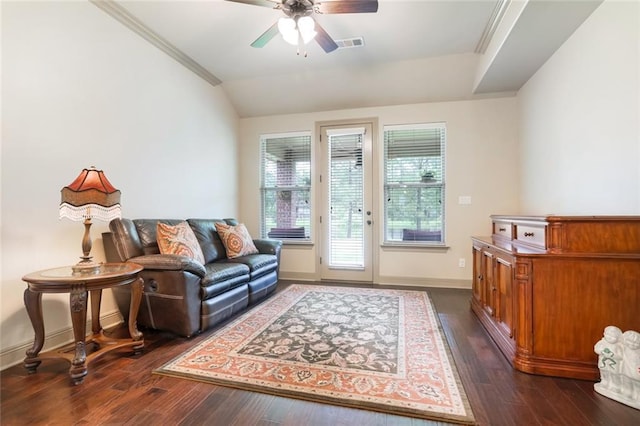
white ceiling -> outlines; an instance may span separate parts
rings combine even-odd
[[[263,49],[253,48],[249,45],[283,15],[282,11],[222,0],[166,1],[116,1],[119,6],[162,43],[203,68],[222,82],[222,86],[241,117],[245,117],[425,102],[469,99],[513,94],[548,58],[603,0],[519,0],[379,0],[378,13],[313,15],[317,22],[336,40],[360,36],[364,38],[365,47],[339,50],[326,54],[315,41],[306,46],[307,56],[296,54],[296,47],[285,43],[278,34]],[[479,43],[500,7],[506,10],[485,53],[476,53]]]

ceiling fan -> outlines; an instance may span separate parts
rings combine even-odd
[[[378,9],[378,0],[226,0],[234,2],[282,10],[285,16],[281,18],[268,29],[251,44],[252,47],[261,48],[280,32],[287,42],[294,45],[305,44],[314,39],[327,54],[338,48],[337,44],[327,32],[311,17],[314,13],[323,14],[364,13],[375,13]]]

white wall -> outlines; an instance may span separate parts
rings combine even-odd
[[[334,111],[304,114],[241,119],[240,174],[240,216],[254,234],[259,233],[260,195],[259,138],[261,134],[306,130],[315,131],[315,121],[323,121],[375,117],[379,119],[378,140],[374,140],[374,150],[380,160],[382,149],[382,126],[389,124],[432,122],[447,122],[446,173],[446,243],[450,246],[447,251],[374,247],[379,258],[374,273],[376,282],[381,283],[471,287],[471,235],[486,235],[490,233],[490,214],[513,214],[518,212],[517,131],[516,98],[432,103]],[[290,246],[285,246],[281,268],[283,277],[302,279],[317,279],[316,262],[319,255],[315,247]],[[472,196],[472,205],[458,205],[458,198],[462,195]],[[374,216],[377,233],[382,233],[382,219]],[[381,180],[374,183],[374,192],[380,193],[382,186]],[[458,267],[459,258],[466,258],[466,268]],[[382,213],[382,205],[378,205],[374,215]]]
[[[606,0],[527,83],[518,94],[520,122],[521,209],[530,214],[640,214],[640,61],[639,2],[623,1]]]
[[[23,305],[22,294],[27,285],[20,278],[31,271],[76,263],[81,253],[82,223],[57,219],[61,188],[71,182],[83,168],[93,165],[105,171],[108,178],[122,193],[122,210],[125,217],[226,217],[238,214],[236,151],[238,118],[221,88],[210,85],[89,2],[2,2],[2,151],[1,158],[2,212],[1,331],[2,367],[24,358],[24,349],[33,342],[33,331]],[[68,295],[45,295],[43,300],[46,335],[62,342],[71,338]],[[94,259],[104,261],[100,235],[108,229],[106,223],[96,222],[92,228]],[[116,307],[108,293],[103,302],[102,316],[115,315]]]

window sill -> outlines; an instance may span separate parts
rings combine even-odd
[[[417,243],[405,242],[386,242],[381,244],[381,248],[386,251],[398,251],[415,250],[436,251],[443,252],[449,250],[450,247],[444,243],[430,244]]]
[[[295,240],[291,240],[281,239],[279,240],[283,242],[283,246],[293,246],[306,247],[310,247],[314,246],[314,242],[310,240],[301,240],[299,241]]]

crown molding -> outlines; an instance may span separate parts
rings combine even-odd
[[[112,0],[88,0],[92,3],[161,50],[212,85],[217,86],[223,82],[212,74],[190,57],[171,44],[166,40],[149,28],[124,8]]]
[[[498,0],[480,39],[475,49],[474,53],[484,54],[494,34],[504,15],[507,8],[511,2],[511,0]]]

